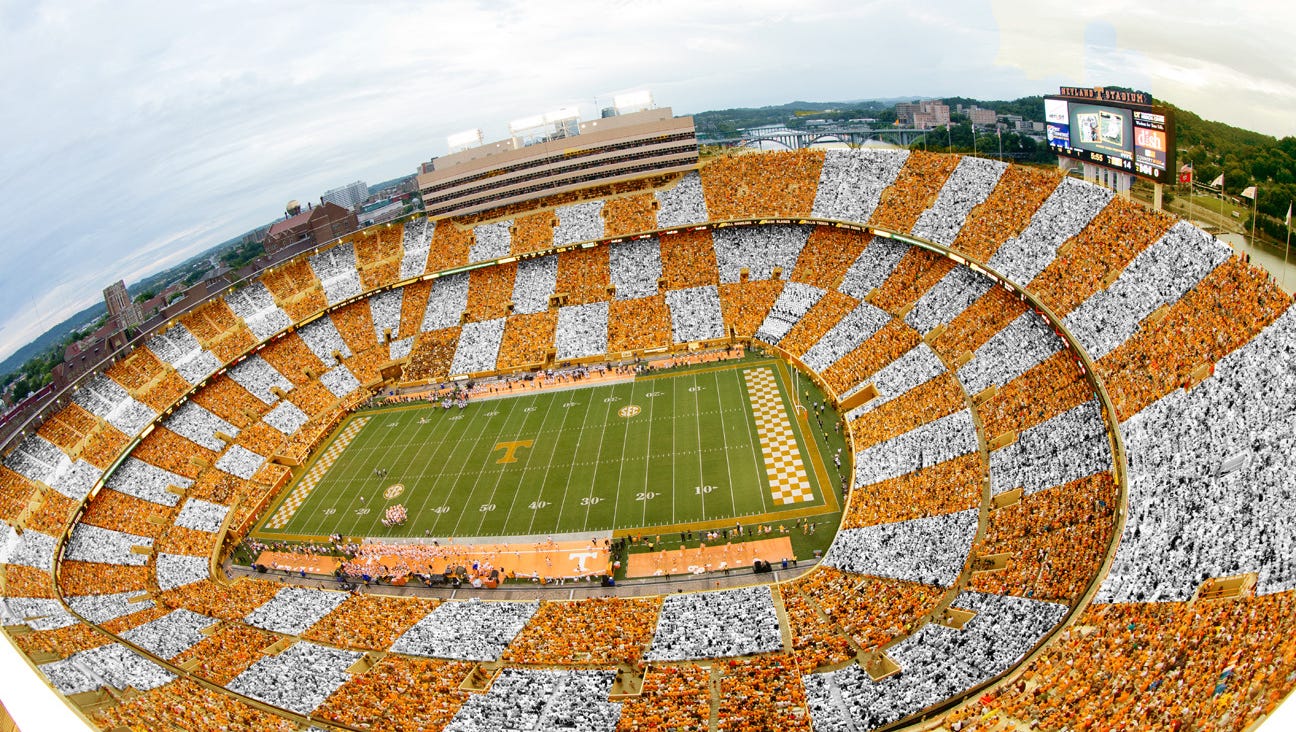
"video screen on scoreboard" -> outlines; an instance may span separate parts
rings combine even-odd
[[[1124,170],[1157,182],[1167,181],[1170,145],[1170,125],[1166,115],[1157,109],[1147,108],[1142,109],[1063,98],[1045,97],[1046,138],[1049,146],[1055,153],[1097,164]]]

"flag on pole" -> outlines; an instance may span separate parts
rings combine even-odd
[[[1289,227],[1291,226],[1292,210],[1292,204],[1293,203],[1289,202],[1289,208],[1286,215],[1285,220],[1285,226]]]
[[[1243,190],[1240,195],[1247,198],[1254,200],[1256,199],[1257,190],[1257,186],[1250,186]]]
[[[1212,187],[1222,187],[1224,182],[1224,175],[1221,173],[1211,184]]]
[[[1194,173],[1193,168],[1189,165],[1185,165],[1180,168],[1178,179],[1180,183],[1192,183]]]

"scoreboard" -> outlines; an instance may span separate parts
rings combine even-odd
[[[1044,96],[1047,141],[1051,150],[1059,155],[1115,169],[1158,183],[1174,183],[1174,133],[1173,116],[1168,109],[1152,105],[1150,96],[1141,92],[1063,87],[1060,94]]]

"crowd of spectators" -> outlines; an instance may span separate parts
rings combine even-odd
[[[1065,325],[1093,359],[1100,360],[1133,335],[1145,319],[1160,307],[1174,304],[1227,259],[1230,253],[1228,247],[1186,222],[1179,222],[1153,244],[1136,255],[1111,286],[1094,294],[1073,310],[1064,320]]]
[[[1061,350],[1007,384],[977,408],[985,434],[990,438],[1009,432],[1020,432],[1050,419],[1095,397],[1073,353]]]
[[[262,657],[225,686],[232,691],[250,696],[277,707],[305,715],[310,714],[323,703],[331,693],[352,677],[346,671],[358,661],[362,654],[303,641],[294,644],[277,655]]]
[[[658,281],[662,275],[662,259],[658,237],[649,237],[609,245],[609,275],[611,284],[615,286],[615,296],[617,300],[628,300],[653,296],[658,294]]]
[[[888,323],[891,318],[889,314],[873,305],[860,301],[852,310],[841,318],[802,354],[802,361],[818,373],[823,373],[834,363],[869,339]]]
[[[871,218],[884,190],[894,183],[910,153],[906,150],[828,150],[825,155],[816,189],[812,213],[813,217],[852,222],[866,222]]]
[[[511,239],[510,254],[517,255],[531,253],[548,249],[554,246],[555,235],[554,212],[549,210],[545,210],[537,213],[518,217],[511,228]]]
[[[191,384],[197,384],[218,369],[223,363],[209,351],[205,350],[189,330],[181,324],[176,324],[147,341],[146,347],[159,358],[172,366],[178,374]]]
[[[170,590],[207,579],[210,574],[209,561],[208,557],[158,553],[154,562],[154,567],[156,582],[160,590]]]
[[[456,326],[460,324],[462,315],[467,308],[469,277],[465,272],[435,279],[427,302],[420,330],[424,332]]]
[[[987,263],[1004,242],[1020,234],[1030,223],[1033,215],[1058,186],[1064,175],[1061,171],[1014,165],[1003,172],[997,184],[983,203],[975,207],[956,236],[952,248],[982,263]]]
[[[1018,235],[1004,242],[986,262],[993,269],[1011,281],[1023,285],[1028,284],[1053,261],[1059,248],[1067,241],[1081,232],[1111,200],[1114,194],[1110,189],[1072,178],[1066,178],[1034,212],[1029,225]]]
[[[322,287],[328,306],[358,295],[362,292],[362,285],[357,266],[355,247],[351,242],[344,242],[307,257],[308,264]]]
[[[895,438],[912,430],[963,409],[967,407],[965,394],[957,379],[947,372],[925,382],[902,395],[873,410],[867,412],[851,421],[851,434],[854,448],[858,454],[873,446]]]
[[[543,362],[547,351],[555,341],[556,330],[558,317],[557,313],[545,311],[532,314],[515,315],[507,318],[503,336],[500,346],[497,365],[501,369],[512,369]]]
[[[697,341],[724,338],[725,330],[718,287],[713,285],[666,291],[665,301],[670,311],[670,325],[673,342],[679,344]]]
[[[670,595],[663,600],[648,659],[654,661],[672,661],[737,656],[782,650],[782,638],[770,588],[766,586],[753,586],[730,590]]]
[[[621,704],[606,701],[615,677],[614,672],[599,670],[538,670],[506,668],[497,677],[486,694],[472,695],[464,702],[445,729],[449,732],[490,732],[507,729],[523,732],[566,729],[611,732],[615,730],[621,713]]]
[[[409,356],[409,361],[404,370],[404,378],[410,380],[444,381],[449,378],[461,332],[461,328],[457,326],[421,333],[415,340]]]
[[[173,512],[169,509],[111,489],[102,489],[87,505],[80,519],[87,524],[104,528],[149,537],[155,539],[170,522]]]
[[[215,434],[219,432],[231,437],[237,437],[240,429],[193,401],[185,401],[162,423],[167,429],[209,450],[220,452],[227,444]]]
[[[743,269],[747,269],[749,280],[765,280],[773,278],[773,270],[782,269],[782,280],[790,277],[801,253],[814,227],[806,225],[768,225],[751,227],[732,227],[713,230],[711,235],[720,279],[722,283],[735,283],[740,281]]]
[[[185,314],[178,319],[198,340],[202,347],[214,353],[221,363],[225,363],[237,357],[255,345],[257,339],[251,331],[221,298],[214,298]]]
[[[665,730],[676,732],[705,732],[709,730],[712,689],[710,681],[712,667],[687,664],[654,665],[644,678],[641,695],[625,698],[618,730],[622,732],[639,732]]]
[[[401,242],[401,261],[398,276],[401,281],[426,273],[429,262],[429,253],[436,226],[435,222],[430,222],[426,217],[409,220],[403,226]]]
[[[295,323],[323,310],[327,304],[323,290],[305,258],[298,258],[277,266],[265,274],[260,278],[279,305]]]
[[[956,267],[922,295],[905,316],[905,321],[925,336],[938,326],[948,324],[986,294],[993,285],[993,281],[968,267]]]
[[[435,224],[429,223],[431,230],[431,247],[426,260],[426,272],[437,272],[469,263],[471,251],[475,243],[473,228],[459,225],[451,220],[444,220]]]
[[[570,602],[545,602],[509,646],[502,659],[507,662],[544,665],[593,665],[612,666],[620,664],[638,666],[651,639],[661,606],[661,598],[623,598],[609,597]]]
[[[852,494],[841,522],[842,529],[857,529],[861,527],[953,513],[972,508],[981,503],[981,495],[989,470],[979,452],[970,452],[954,459],[858,488]]]
[[[825,155],[822,150],[802,149],[754,154],[741,152],[713,159],[702,169],[701,176],[707,211],[713,221],[757,217],[806,217],[811,213]]]
[[[688,172],[674,185],[668,188],[657,189],[654,193],[657,205],[656,210],[656,228],[664,229],[704,223],[710,220],[707,210],[700,175],[695,172]]]
[[[470,321],[484,321],[503,317],[509,313],[508,305],[511,300],[513,291],[516,285],[518,263],[506,263],[470,271],[467,304]]]
[[[363,292],[394,283],[398,279],[402,254],[401,241],[403,237],[403,227],[388,225],[363,232],[358,232],[354,242],[355,258]]]
[[[605,202],[601,200],[593,200],[563,206],[552,211],[558,222],[552,232],[552,246],[563,246],[598,239],[604,236],[604,225],[603,216],[605,209]],[[640,230],[647,230],[653,228],[650,224]]]
[[[469,254],[469,262],[473,263],[497,259],[508,256],[510,252],[511,231],[513,224],[512,218],[487,224],[479,224],[473,228],[473,242]]]
[[[595,302],[587,304],[563,307],[558,310],[556,329],[553,342],[557,358],[561,360],[593,356],[606,353],[608,349],[608,302]]]
[[[376,338],[373,318],[368,299],[362,299],[348,304],[329,313],[329,317],[342,340],[353,356],[372,350],[379,342],[381,335]]]
[[[855,648],[867,652],[880,648],[915,631],[944,600],[949,592],[946,588],[912,581],[847,573],[831,567],[821,565],[798,585],[806,598],[823,613],[825,618],[849,637]]]
[[[470,694],[460,689],[460,684],[471,672],[473,664],[388,655],[366,672],[355,676],[338,688],[316,712],[321,718],[355,727],[410,732],[445,728]]]
[[[605,301],[609,300],[609,288],[611,284],[609,247],[600,246],[592,248],[582,248],[565,251],[557,255],[557,264],[555,292],[564,296],[564,304],[571,306]],[[656,294],[655,280],[650,292]]]
[[[886,651],[902,671],[875,683],[859,665],[853,665],[838,671],[802,677],[816,729],[845,730],[856,728],[868,729],[892,723],[1001,673],[1019,660],[1065,616],[1066,606],[1018,598],[965,592],[956,597],[954,606],[977,613],[959,630],[937,624],[928,624]]]
[[[1190,382],[1194,370],[1217,361],[1243,344],[1279,316],[1290,305],[1290,299],[1266,274],[1234,257],[1217,267],[1173,306],[1159,324],[1144,328],[1097,363],[1098,370],[1106,384],[1121,419],[1127,418],[1170,391]]]
[[[1162,238],[1176,221],[1173,217],[1163,212],[1151,211],[1136,202],[1117,197],[1112,200],[1084,229],[1067,242],[1053,261],[1029,283],[1028,288],[1058,315],[1064,317],[1085,300],[1110,284],[1110,278],[1117,276],[1140,254]]]
[[[241,445],[235,444],[228,448],[214,464],[217,469],[246,480],[251,479],[266,460],[266,457],[253,452]]]
[[[294,322],[287,312],[279,307],[268,287],[261,280],[254,280],[236,290],[227,293],[222,297],[231,311],[246,323],[257,341],[262,341],[288,327]]]
[[[755,338],[777,346],[789,331],[793,329],[822,298],[826,292],[802,283],[790,282],[785,284],[764,320],[756,330]]]
[[[406,288],[395,288],[371,296],[368,301],[373,328],[374,343],[383,343],[388,332],[393,339],[400,335],[403,294]]]
[[[865,341],[839,358],[820,374],[833,390],[840,394],[848,393],[854,386],[863,383],[885,365],[893,362],[921,342],[917,332],[900,320],[892,319],[880,328]]]
[[[558,263],[557,254],[525,260],[519,263],[511,298],[514,305],[514,312],[521,314],[534,314],[544,312],[549,308],[550,297],[554,294],[557,283]]]
[[[979,513],[975,508],[954,513],[911,519],[895,523],[874,525],[841,530],[823,559],[823,564],[847,572],[897,579],[948,588],[954,584],[967,561],[977,527]]]
[[[976,548],[979,555],[1010,554],[1006,568],[991,572],[979,572],[973,576],[971,588],[984,592],[1014,595],[1069,603],[1077,601],[1097,574],[1112,537],[1118,492],[1111,471],[1106,471],[1027,495],[1014,504],[998,508],[991,512],[985,534]]]
[[[1028,312],[1021,315],[1006,327],[991,337],[973,352],[972,359],[959,368],[958,377],[969,393],[975,395],[991,386],[1002,387],[1053,355],[1066,348],[1066,344],[1052,329],[1048,322],[1034,312]]]
[[[752,337],[765,320],[775,302],[780,295],[785,284],[783,280],[767,280],[742,283],[721,284],[718,291],[721,303],[721,311],[727,331],[731,330],[741,337]]]
[[[1169,602],[1094,605],[1026,668],[1021,680],[952,714],[948,720],[966,732],[991,729],[1005,717],[1031,721],[1044,729],[1211,729],[1241,732],[1275,710],[1296,684],[1296,660],[1290,649],[1296,606],[1294,593],[1287,592],[1265,596],[1191,603]]]
[[[305,639],[340,647],[378,651],[385,651],[403,634],[424,617],[437,605],[437,601],[412,597],[396,597],[353,593],[302,634]]]
[[[935,198],[934,202],[918,216],[910,231],[914,236],[949,247],[954,243],[973,209],[985,202],[1009,167],[1005,162],[969,156],[962,156]]]
[[[141,691],[147,691],[175,679],[173,674],[119,643],[110,643],[79,652],[66,659],[38,666],[40,670],[54,687],[66,696],[91,691],[108,686],[123,692],[128,686]]]
[[[877,370],[868,381],[876,388],[878,396],[847,413],[846,418],[852,420],[884,405],[915,388],[940,375],[947,372],[944,362],[940,358],[926,343],[920,341],[913,347],[888,364]],[[866,384],[861,382],[858,386],[862,388]],[[846,393],[853,393],[854,389]]]
[[[869,298],[873,304],[896,315],[902,315],[923,295],[958,266],[953,261],[931,251],[917,247],[910,247],[887,278]]]
[[[718,686],[717,731],[758,732],[762,730],[801,730],[807,732],[811,729],[811,720],[807,712],[805,694],[796,660],[790,653],[779,653],[748,658],[730,659],[718,664],[721,674]]]
[[[67,559],[94,562],[142,566],[146,563],[149,555],[132,552],[133,547],[152,547],[153,538],[99,527],[83,523],[76,523],[64,548],[63,556]]]
[[[667,292],[705,286],[713,286],[719,284],[719,273],[711,230],[685,230],[670,234],[662,234],[658,239],[663,289]]]
[[[294,722],[255,708],[231,696],[210,690],[188,679],[182,678],[158,687],[113,707],[95,711],[91,717],[106,729],[180,729],[196,732],[291,732],[297,728]]]
[[[215,619],[195,613],[185,609],[177,609],[155,620],[138,626],[121,634],[121,638],[157,657],[169,660],[197,644],[204,636],[203,631],[217,623]]]
[[[282,400],[262,417],[262,422],[283,435],[291,435],[295,433],[309,421],[309,416],[298,407],[290,401]]]
[[[656,216],[657,199],[651,192],[626,195],[609,199],[603,202],[602,216],[603,220],[603,237],[618,237],[657,229]]]
[[[402,339],[416,336],[422,332],[421,326],[425,315],[433,284],[431,281],[420,280],[401,288],[402,298],[400,324],[399,330],[392,335],[393,339]]]
[[[668,347],[672,342],[672,311],[664,296],[656,295],[633,300],[614,300],[608,303],[608,353],[616,353],[641,349]]]
[[[856,300],[835,290],[827,290],[814,306],[807,311],[779,341],[779,347],[796,357],[803,357],[807,351],[818,343],[827,332],[839,325],[842,319],[853,311],[860,303]],[[790,282],[784,293],[794,286],[813,287],[796,282]]]
[[[911,151],[893,183],[884,194],[868,221],[871,226],[906,233],[911,231],[921,216],[938,198],[960,161],[975,159],[921,151]]]
[[[1026,495],[1113,468],[1113,463],[1107,428],[1098,401],[1093,399],[1020,433],[1016,441],[990,453],[991,492],[996,495],[1020,487]]]
[[[822,667],[841,664],[855,659],[857,652],[840,626],[803,593],[801,588],[807,586],[804,581],[795,583],[782,583],[778,587],[791,635],[795,661],[804,673],[810,673]]]
[[[790,280],[828,290],[835,289],[844,279],[846,274],[872,240],[871,234],[849,229],[824,226],[814,226],[796,261],[795,267],[791,274]]]
[[[439,605],[397,639],[389,650],[394,652],[453,660],[476,661],[495,661],[539,609],[539,602],[485,602],[474,600],[463,602],[447,602]]]
[[[503,317],[492,320],[467,323],[462,328],[450,370],[452,375],[491,371],[495,369],[506,321]]]
[[[300,635],[309,628],[348,599],[346,593],[291,587],[284,587],[268,602],[248,614],[245,619],[248,624],[278,633],[293,635]]]
[[[1296,375],[1290,367],[1296,351],[1296,310],[1290,309],[1249,343],[1221,359],[1211,376],[1189,391],[1174,391],[1122,423],[1128,463],[1128,514],[1124,533],[1097,599],[1104,602],[1186,601],[1206,579],[1256,571],[1258,593],[1286,591],[1296,587],[1296,558],[1293,554],[1292,488],[1293,420]]]

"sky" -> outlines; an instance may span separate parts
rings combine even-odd
[[[1213,119],[1279,136],[1296,135],[1296,66],[1288,56],[1296,14],[1290,2],[1087,0],[1081,3],[962,0],[917,3],[742,0],[741,4],[692,0],[462,3],[388,0],[380,4],[279,0],[273,3],[52,2],[0,0],[0,329],[0,360],[51,326],[100,299],[102,287],[121,278],[131,283],[278,216],[288,200],[317,201],[322,191],[359,179],[373,183],[413,172],[418,163],[445,152],[445,135],[480,126],[489,140],[504,137],[508,120],[574,104],[591,116],[616,93],[645,88],[680,114],[727,107],[900,96],[1010,98],[1056,91],[1058,85],[1134,87]],[[0,641],[0,696],[24,729],[70,729],[76,719],[27,669],[8,643]],[[1278,714],[1291,723],[1296,711],[1285,707]]]
[[[412,172],[418,163],[445,152],[446,134],[481,127],[489,140],[504,137],[508,120],[573,104],[592,114],[615,93],[646,88],[678,114],[726,107],[909,95],[1008,98],[1054,91],[1060,85],[1118,84],[1140,88],[1211,118],[1281,136],[1296,134],[1296,67],[1285,54],[1296,12],[1277,2],[1114,2],[1055,3],[984,0],[921,3],[746,0],[736,4],[700,0],[452,3],[421,0],[368,5],[327,1],[261,3],[51,2],[0,0],[0,199],[7,203],[0,223],[0,359],[101,296],[102,287],[121,278],[129,284],[276,217],[290,199],[315,202],[324,190],[358,179],[373,183]]]

